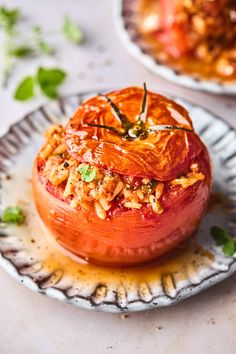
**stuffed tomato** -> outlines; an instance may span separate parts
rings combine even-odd
[[[135,265],[155,259],[172,250],[193,234],[200,222],[205,210],[209,196],[211,184],[211,169],[207,149],[194,131],[190,117],[185,109],[171,100],[157,94],[147,91],[144,84],[144,89],[132,87],[97,96],[83,103],[78,109],[65,127],[59,125],[51,127],[45,134],[46,141],[36,158],[33,169],[33,189],[36,206],[41,219],[61,246],[89,262],[111,266],[124,266]]]
[[[158,7],[159,19],[157,27],[152,29],[154,35],[161,44],[165,53],[171,62],[179,63],[179,68],[191,73],[201,74],[209,79],[218,77],[222,80],[235,80],[236,74],[236,52],[235,47],[236,33],[235,16],[231,15],[235,12],[236,4],[234,0],[219,0],[215,1],[209,0],[190,0],[186,1],[180,0],[158,0]],[[152,1],[156,4],[156,0]]]

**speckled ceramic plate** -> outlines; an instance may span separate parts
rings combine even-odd
[[[214,181],[212,203],[196,235],[192,238],[191,242],[180,248],[172,255],[158,263],[140,267],[124,269],[99,267],[80,262],[53,243],[51,238],[43,227],[37,216],[32,199],[31,190],[31,172],[33,159],[42,143],[43,139],[42,132],[52,124],[62,122],[69,118],[80,102],[91,95],[80,94],[52,102],[29,114],[10,128],[8,133],[0,139],[1,205],[1,209],[11,205],[20,205],[27,216],[25,226],[11,226],[2,224],[0,230],[0,265],[19,281],[33,290],[72,304],[92,309],[96,309],[113,312],[126,311],[137,311],[170,305],[201,291],[231,275],[236,269],[236,258],[223,256],[222,251],[215,246],[210,234],[209,230],[212,225],[218,225],[226,228],[235,234],[236,217],[236,133],[229,125],[202,108],[181,100],[176,99],[187,108],[192,116],[195,128],[207,145],[213,160],[214,168]]]
[[[138,0],[115,0],[114,7],[116,26],[120,37],[127,50],[130,52],[132,56],[149,69],[156,74],[173,83],[198,90],[206,91],[217,94],[236,95],[236,83],[223,83],[197,78],[186,74],[186,75],[167,66],[168,65],[161,64],[159,60],[152,55],[150,51],[150,47],[140,36],[137,30],[137,14],[136,7]]]

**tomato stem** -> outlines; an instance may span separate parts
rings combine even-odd
[[[98,127],[99,128],[103,128],[114,132],[120,135],[121,136],[124,134],[117,129],[111,126],[100,124],[95,124],[87,123],[88,126]]]
[[[143,84],[144,89],[144,93],[143,98],[141,109],[139,116],[138,121],[140,120],[144,123],[146,122],[147,108],[147,97],[148,91],[147,93],[146,83]]]
[[[102,95],[109,103],[114,113],[114,114],[118,120],[120,120],[121,123],[123,128],[127,131],[128,129],[132,127],[132,124],[126,116],[127,115],[124,115],[111,99],[107,96],[106,95]]]
[[[107,101],[110,105],[115,116],[121,123],[123,131],[117,129],[111,126],[100,124],[95,124],[87,123],[88,126],[93,126],[99,128],[103,128],[112,131],[120,136],[126,140],[143,139],[147,138],[148,134],[152,132],[158,131],[171,130],[181,130],[189,132],[193,132],[193,130],[186,128],[182,126],[168,125],[155,125],[148,128],[146,127],[147,105],[147,98],[148,92],[146,87],[146,83],[143,84],[144,91],[142,103],[140,112],[137,120],[133,123],[130,122],[126,115],[122,113],[116,104],[107,96],[101,94]]]
[[[157,125],[149,127],[148,131],[151,132],[167,130],[180,130],[189,132],[193,132],[193,130],[191,129],[186,128],[181,126],[163,125]]]

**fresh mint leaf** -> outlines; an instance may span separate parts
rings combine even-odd
[[[54,53],[54,49],[46,42],[42,40],[38,42],[38,46],[41,52],[47,55],[53,55]]]
[[[75,24],[73,20],[69,16],[65,16],[64,19],[63,23],[62,30],[66,38],[71,42],[75,44],[79,44],[83,42],[84,38],[83,33],[77,24]]]
[[[215,241],[217,246],[221,246],[222,248],[223,253],[228,256],[233,256],[236,251],[236,241],[228,232],[228,231],[221,228],[217,226],[213,226],[211,229],[211,234]]]
[[[22,210],[19,206],[14,206],[12,207],[7,207],[3,212],[2,217],[2,221],[6,223],[16,224],[19,225],[23,223],[25,219],[25,216]]]
[[[47,96],[51,98],[55,98],[58,97],[58,87],[62,84],[66,77],[66,72],[58,68],[51,68],[49,69],[40,67],[38,70],[37,75],[37,80],[40,87],[43,93]]]
[[[8,9],[7,7],[3,6],[1,6],[0,9],[0,26],[4,27],[7,31],[8,30],[14,26],[19,20],[21,16],[20,10],[18,8]]]
[[[82,181],[88,182],[92,182],[96,177],[96,169],[95,169],[91,167],[89,166],[91,165],[80,165],[79,168],[79,173],[80,171]]]
[[[33,29],[34,34],[35,32],[35,37],[37,46],[40,52],[47,55],[53,55],[54,53],[54,48],[53,48],[43,39],[43,35],[42,30],[40,26],[34,26]]]
[[[229,256],[233,256],[236,250],[236,247],[235,240],[231,239],[228,239],[225,244],[224,243],[223,250],[224,254]]]
[[[20,10],[17,8],[10,9],[4,6],[0,6],[0,28],[3,32],[5,37],[5,44],[3,48],[2,49],[3,58],[2,73],[2,86],[5,87],[7,86],[9,78],[11,73],[12,65],[12,57],[11,50],[13,46],[13,41],[15,34],[16,36],[15,26],[17,22],[18,22],[21,16]]]
[[[16,47],[11,50],[10,53],[13,56],[21,58],[27,57],[31,57],[34,53],[35,52],[33,48],[28,46],[23,46],[25,45],[17,47]]]
[[[31,76],[27,76],[21,81],[16,90],[14,96],[15,99],[22,101],[28,100],[34,96],[34,89],[35,81],[33,77]]]
[[[217,226],[213,226],[211,229],[211,234],[215,241],[217,246],[219,246],[224,245],[227,241],[227,232],[223,229]]]

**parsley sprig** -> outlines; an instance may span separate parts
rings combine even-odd
[[[87,182],[92,182],[96,177],[96,169],[91,167],[89,164],[81,164],[79,167],[79,173],[80,171],[82,181]]]
[[[19,206],[12,206],[5,208],[2,214],[1,220],[5,223],[15,224],[19,225],[23,224],[25,220],[25,216],[22,210]]]
[[[215,241],[217,246],[221,246],[223,253],[228,256],[233,256],[236,251],[236,241],[228,232],[228,231],[217,226],[213,226],[211,229],[211,234]]]

